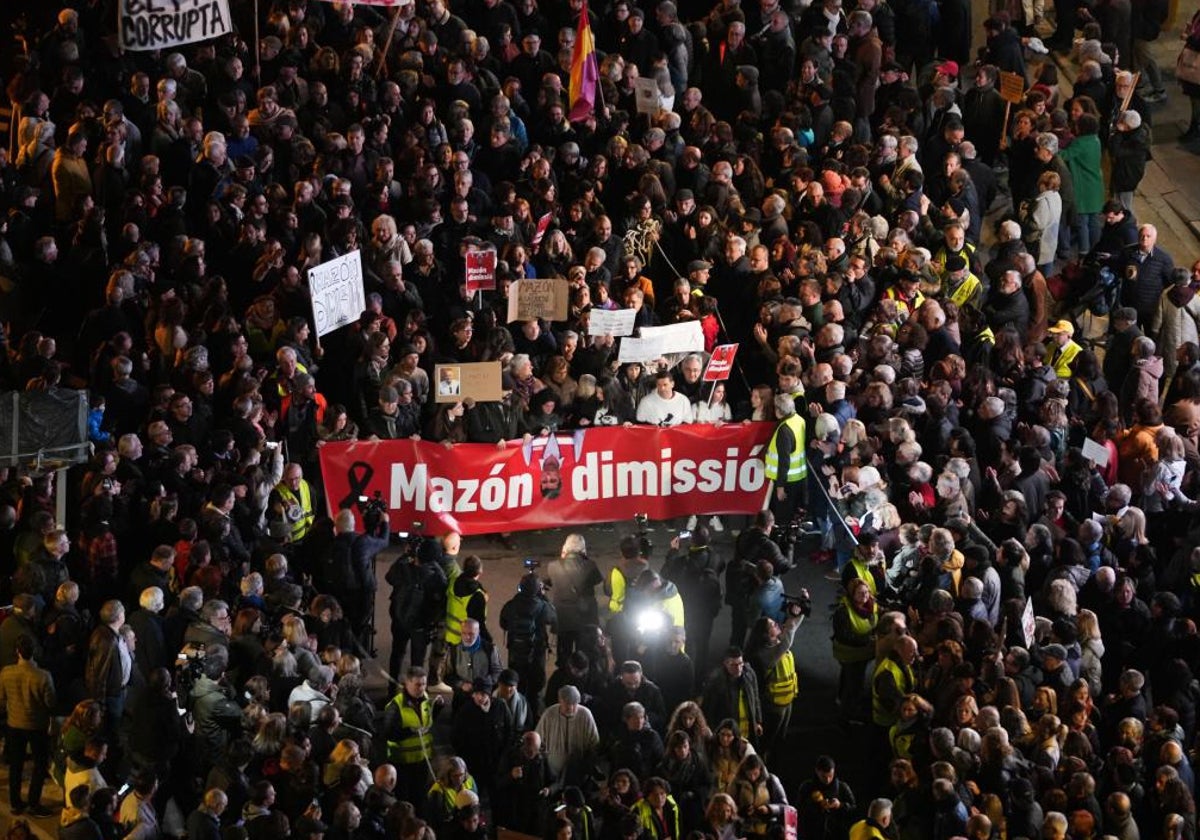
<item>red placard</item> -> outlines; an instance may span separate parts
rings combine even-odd
[[[715,346],[704,374],[703,381],[714,382],[727,380],[731,373],[734,361],[739,345],[735,343]]]
[[[491,291],[496,289],[496,273],[497,255],[495,250],[491,249],[469,250],[465,256],[465,284],[468,293],[473,294],[479,291]]]
[[[526,445],[517,440],[500,449],[491,444],[459,444],[449,448],[433,442],[402,440],[326,444],[319,452],[329,510],[354,506],[360,497],[381,493],[390,510],[393,529],[410,530],[419,522],[424,533],[436,535],[452,530],[465,534],[495,533],[632,519],[643,512],[655,520],[694,514],[753,514],[761,510],[768,487],[763,456],[775,424],[756,423],[719,426],[609,427],[536,438]]]
[[[552,221],[553,217],[552,213],[548,212],[539,218],[536,227],[534,235],[532,239],[531,245],[534,250],[538,249]]]
[[[784,818],[783,822],[784,830],[784,840],[797,840],[798,836],[798,810],[793,806],[788,805],[784,807]]]

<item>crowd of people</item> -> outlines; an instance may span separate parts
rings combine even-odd
[[[1151,49],[1168,15],[1164,2],[1055,2],[1053,36],[1041,1],[994,4],[977,55],[969,0],[755,0],[540,3],[536,0],[400,0],[387,6],[302,0],[231,4],[235,33],[171,50],[122,50],[115,2],[8,7],[20,50],[3,49],[11,141],[0,149],[0,386],[13,391],[87,390],[91,461],[64,474],[12,467],[0,483],[0,588],[13,606],[0,628],[0,693],[11,812],[46,819],[48,777],[65,792],[58,830],[64,839],[477,839],[503,828],[556,840],[1094,838],[1193,840],[1200,555],[1193,515],[1200,503],[1200,262],[1180,269],[1132,207],[1150,153],[1153,107],[1168,95]],[[391,696],[383,704],[365,688],[375,653],[376,560],[392,538],[387,510],[370,503],[326,511],[317,453],[330,442],[399,439],[491,444],[592,426],[743,423],[776,423],[765,457],[770,505],[749,523],[701,511],[659,564],[644,533],[622,539],[619,558],[596,565],[578,533],[490,617],[481,561],[454,534],[404,542],[388,569]],[[792,719],[807,715],[792,641],[813,603],[782,583],[794,563],[825,563],[841,591],[830,621],[845,744],[869,758],[858,798],[825,755],[805,778],[779,777]],[[677,358],[618,364],[619,339],[590,330],[592,311],[633,308],[637,327],[699,322],[705,349]],[[310,268],[360,250],[367,306],[354,323],[318,338],[306,276]],[[566,321],[506,323],[512,281],[561,277],[571,288]],[[504,399],[438,402],[435,364],[500,363]],[[600,79],[586,115],[571,98],[571,70],[586,58],[587,20]],[[496,290],[467,289],[466,254],[497,251]],[[708,352],[738,342],[737,375],[704,383]],[[1080,70],[1069,91],[1047,51],[1072,52]],[[1200,86],[1183,84],[1195,114],[1185,139],[1200,136]],[[731,637],[713,641],[715,618],[728,606]],[[736,529],[731,555],[714,538]]]

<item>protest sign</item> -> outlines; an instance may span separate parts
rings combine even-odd
[[[764,454],[775,424],[761,422],[714,427],[706,424],[671,427],[596,427],[574,433],[568,441],[536,438],[528,446],[517,440],[506,445],[461,443],[449,448],[430,441],[403,440],[330,442],[318,450],[329,510],[355,507],[360,497],[381,494],[395,522],[420,522],[427,535],[453,531],[466,535],[517,531],[626,520],[643,513],[656,520],[693,514],[756,514],[763,506],[770,484],[765,475]]]
[[[568,282],[561,280],[520,280],[510,284],[507,319],[508,323],[540,318],[552,321],[563,321],[567,317],[570,292]]]
[[[468,251],[465,256],[466,264],[466,271],[465,282],[468,293],[473,294],[478,291],[490,291],[496,289],[496,267],[497,255],[495,250],[491,249]]]
[[[622,338],[620,344],[618,352],[618,362],[622,364],[629,363],[643,363],[653,361],[666,354],[663,348],[665,344],[664,340],[660,335],[646,338],[630,337]]]
[[[1003,71],[999,71],[999,90],[1002,100],[1012,104],[1021,104],[1024,99],[1025,79],[1021,74]]]
[[[361,257],[361,252],[356,251],[309,269],[308,278],[316,328],[318,338],[357,320],[365,308],[365,298]]]
[[[435,365],[436,390],[435,401],[439,403],[454,403],[465,398],[471,398],[478,402],[499,401],[503,397],[502,388],[500,362]]]
[[[594,308],[588,312],[588,335],[609,335],[619,337],[632,335],[638,310],[630,309],[606,310]]]
[[[553,219],[553,213],[547,212],[540,217],[537,222],[535,232],[531,242],[531,245],[534,250],[538,249]]]
[[[637,113],[655,116],[662,110],[662,101],[657,81],[653,78],[637,78],[635,82],[635,92]]]
[[[700,322],[693,320],[659,327],[642,327],[638,335],[644,339],[659,338],[662,342],[664,354],[676,353],[703,352],[705,348],[703,330]]]
[[[164,49],[220,37],[233,31],[227,0],[119,0],[120,39],[122,48],[133,51],[150,51]]]
[[[1101,468],[1107,467],[1109,459],[1109,450],[1101,444],[1090,438],[1085,438],[1082,447],[1082,456],[1086,459],[1091,461]]]
[[[727,380],[730,375],[739,344],[723,344],[715,347],[703,377],[703,381],[712,382]]]

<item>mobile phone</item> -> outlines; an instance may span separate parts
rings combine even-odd
[[[128,792],[130,788],[130,784],[126,783],[119,788],[118,793],[118,797],[122,797]]]
[[[681,530],[678,535],[678,539],[683,540],[691,539],[693,533],[689,530]]]

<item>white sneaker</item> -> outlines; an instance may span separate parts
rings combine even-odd
[[[689,516],[686,526],[686,530],[694,530],[697,526],[698,520],[696,515]]]
[[[712,516],[709,520],[709,529],[716,533],[724,532],[725,528],[719,516]]]

